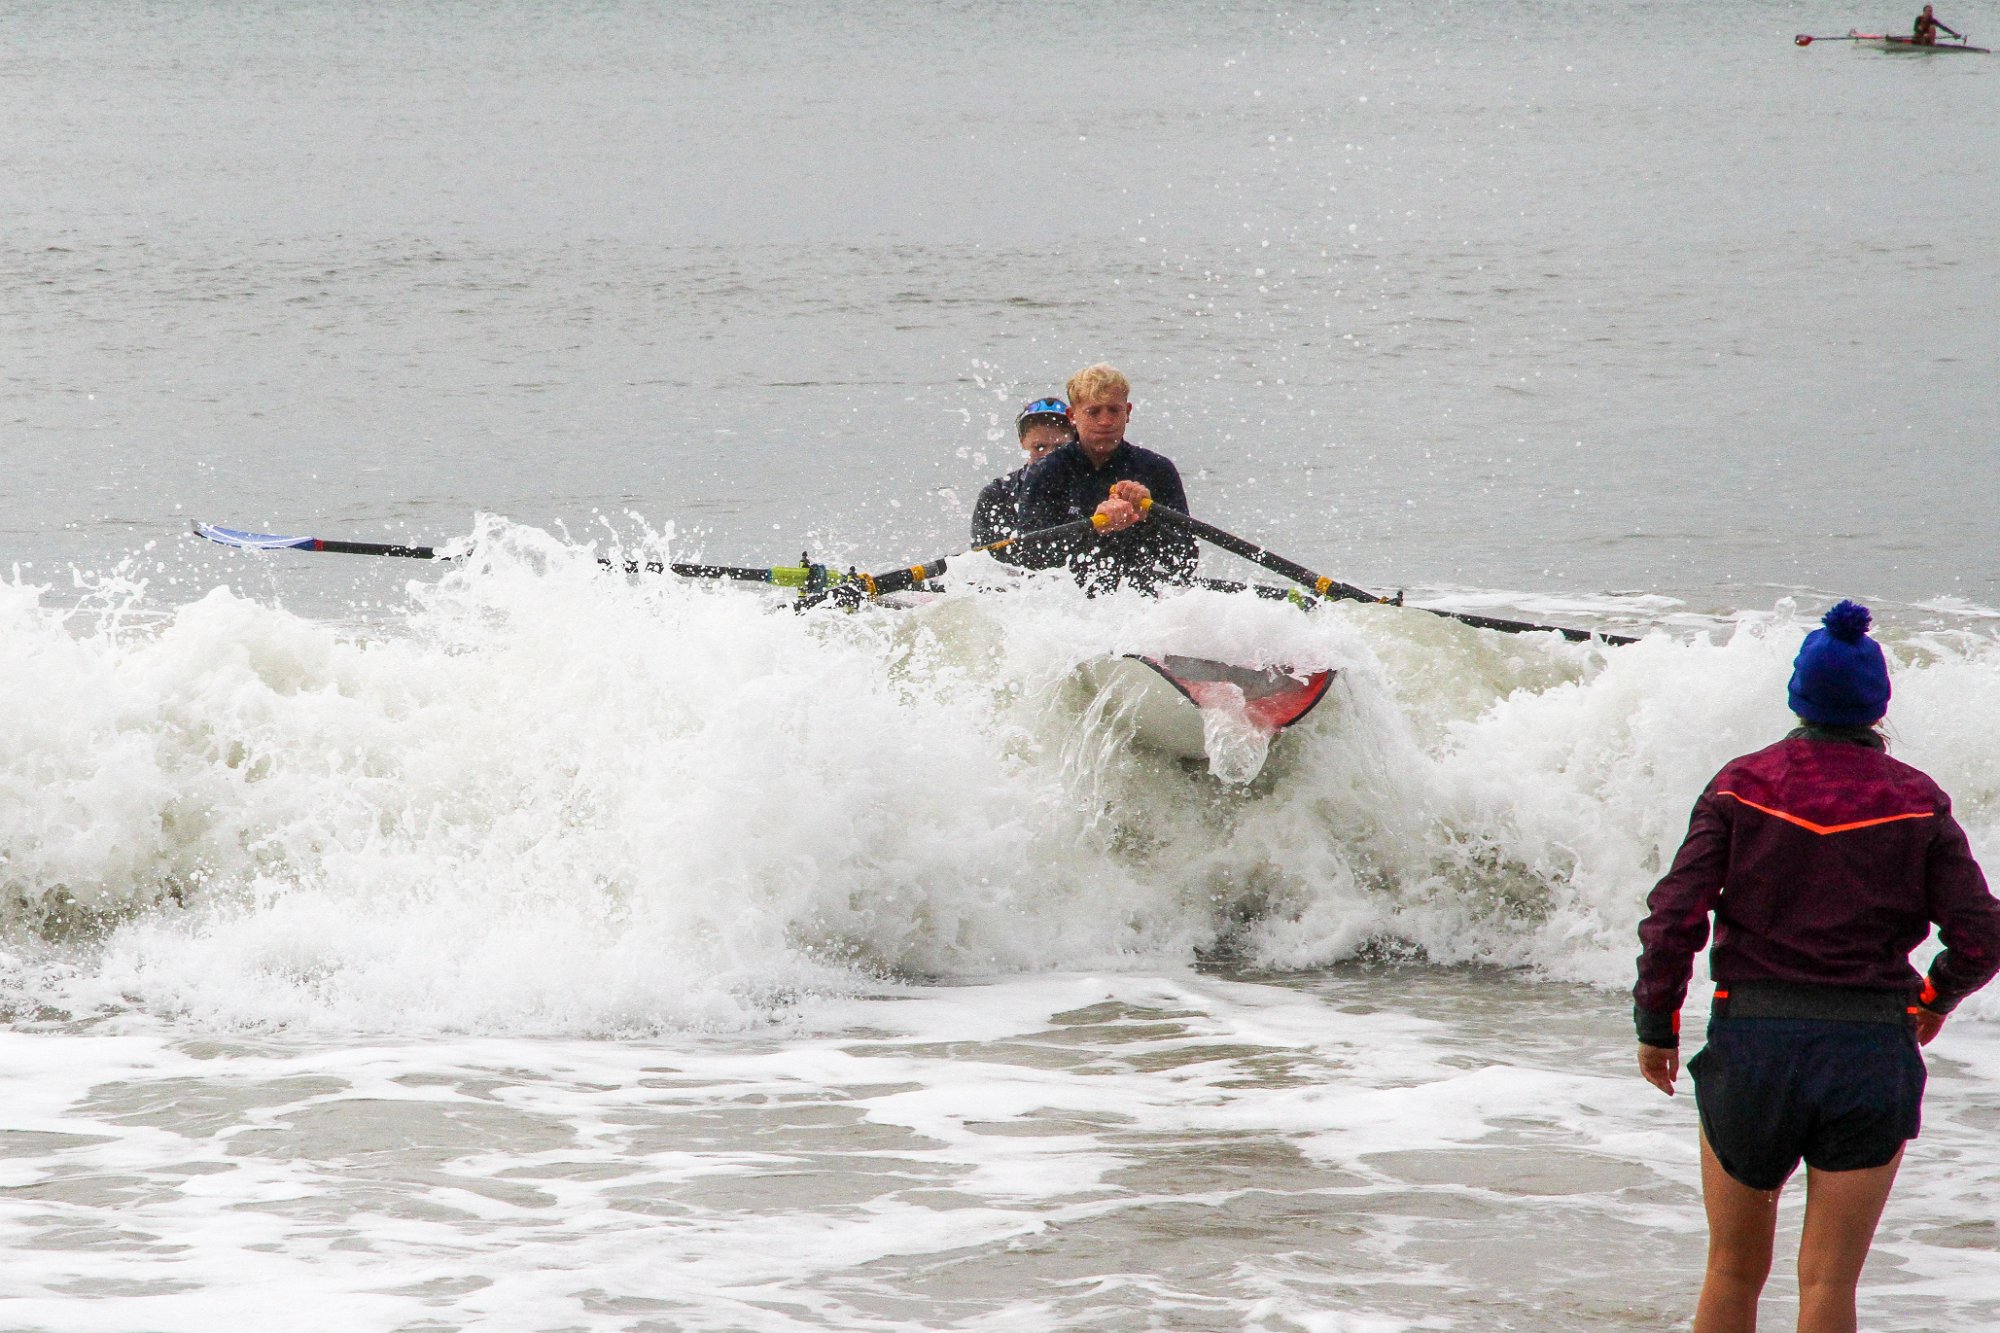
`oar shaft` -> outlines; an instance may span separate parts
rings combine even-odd
[[[811,573],[807,567],[750,568],[692,563],[625,560],[621,566],[626,573],[671,571],[685,577],[735,579],[792,587],[804,586]],[[313,539],[297,549],[373,556],[424,559],[451,559],[455,556],[439,556],[432,547],[319,539]],[[597,562],[606,568],[619,568],[621,563],[601,556]]]
[[[1155,503],[1149,507],[1153,517],[1179,525],[1205,541],[1291,579],[1323,597],[1379,603],[1405,605],[1400,598],[1385,598],[1314,572],[1297,563],[1207,523]],[[1631,637],[1454,612],[1413,605],[1409,608],[1476,627],[1510,633],[1557,632],[1570,641],[1583,642],[1598,640],[1613,644],[1629,644],[1639,641]]]
[[[775,567],[767,568],[739,567],[698,563],[648,561],[644,563],[629,560],[622,563],[626,573],[646,572],[657,573],[669,571],[682,577],[727,579],[772,584],[779,586],[802,586],[809,574],[807,567]],[[615,562],[601,557],[598,563],[612,568]]]
[[[429,547],[319,539],[312,539],[307,549],[324,552],[431,560],[440,558],[434,548]]]
[[[854,579],[871,598],[905,590],[943,575],[947,570],[950,557],[940,557],[932,561],[872,575],[858,575]],[[997,553],[1014,545],[1045,540],[1060,540],[1102,528],[1104,523],[1098,516],[1094,516],[1007,538],[970,549],[970,553]]]
[[[461,559],[460,554],[441,554],[434,547],[284,536],[225,529],[195,521],[193,533],[208,540],[239,549],[263,551],[292,550],[431,560]],[[755,568],[695,563],[626,560],[621,563],[602,556],[597,562],[606,569],[655,573],[670,571],[683,577],[736,579],[801,589],[840,581],[845,577],[816,564]]]
[[[1094,514],[1089,517],[1002,539],[986,545],[972,548],[973,553],[996,553],[1011,546],[1039,541],[1062,539],[1102,529],[1106,521],[1100,516]]]
[[[1148,507],[1151,516],[1178,526],[1222,549],[1230,552],[1301,584],[1323,597],[1371,602],[1383,602],[1391,600],[1319,574],[1269,550],[1188,515],[1156,503]]]
[[[1317,599],[1298,587],[1280,587],[1262,584],[1197,576],[1191,581],[1192,586],[1225,593],[1250,593],[1269,600],[1286,601],[1302,607],[1307,607],[1316,604]]]
[[[1412,605],[1411,609],[1421,610],[1434,615],[1450,618],[1473,627],[1491,629],[1507,633],[1556,632],[1571,642],[1601,641],[1615,645],[1625,645],[1640,642],[1635,637],[1517,621],[1466,613],[1459,613]]]

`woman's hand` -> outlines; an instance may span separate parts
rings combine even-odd
[[[1915,1035],[1920,1046],[1927,1045],[1937,1036],[1945,1022],[1947,1015],[1937,1014],[1919,1005],[1915,1011]]]
[[[1674,1095],[1674,1087],[1679,1068],[1679,1054],[1677,1049],[1673,1049],[1640,1044],[1638,1048],[1638,1063],[1641,1074],[1647,1081],[1670,1097]]]

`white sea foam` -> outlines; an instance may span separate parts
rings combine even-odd
[[[1528,966],[1553,979],[1623,982],[1643,896],[1678,840],[1692,796],[1721,761],[1783,733],[1785,680],[1804,617],[1788,604],[1705,633],[1657,631],[1623,649],[1475,630],[1409,609],[1345,605],[1314,610],[1210,591],[1088,600],[1059,576],[951,593],[907,612],[795,615],[786,599],[737,587],[602,574],[592,552],[488,520],[475,558],[362,632],[220,590],[163,614],[128,587],[63,613],[20,584],[0,585],[0,631],[12,706],[1,751],[8,1005],[89,1014],[134,1006],[228,1028],[591,1033],[756,1023],[802,996],[839,994],[876,976],[965,977],[1034,969],[1147,965],[1219,949],[1258,966],[1313,967],[1380,946],[1446,961]],[[1140,650],[1340,672],[1329,700],[1277,743],[1261,776],[1242,790],[1098,732],[1074,668],[1092,656]],[[2000,649],[1989,634],[1927,630],[1902,642],[1885,626],[1896,662],[1896,749],[1952,790],[1977,852],[2000,851]]]
[[[1058,974],[831,999],[779,1032],[611,1041],[476,1037],[209,1040],[131,1013],[84,1031],[0,1031],[0,1092],[10,1109],[0,1153],[0,1321],[13,1328],[204,1330],[227,1326],[339,1330],[436,1324],[523,1332],[561,1327],[715,1330],[1128,1330],[1168,1327],[1388,1332],[1491,1328],[1496,1318],[1563,1333],[1623,1324],[1666,1328],[1690,1305],[1703,1242],[1691,1099],[1665,1100],[1636,1076],[1622,1011],[1493,970],[1365,966],[1247,984],[1165,967],[1146,974]],[[1991,1028],[1951,1026],[1933,1049],[1925,1129],[1886,1216],[1862,1295],[1867,1326],[1972,1329],[1991,1325]],[[1795,1235],[1802,1191],[1791,1190],[1781,1225]],[[1791,1274],[1780,1264],[1769,1302],[1791,1298]]]

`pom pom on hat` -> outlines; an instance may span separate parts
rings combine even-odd
[[[1822,617],[1822,624],[1834,638],[1847,643],[1857,642],[1872,626],[1872,616],[1868,608],[1849,600],[1841,600]]]
[[[1798,654],[1789,686],[1790,707],[1802,720],[1827,726],[1868,726],[1885,715],[1891,691],[1885,660],[1878,644],[1866,634],[1873,622],[1869,609],[1850,600],[1841,600],[1822,617],[1823,628],[1808,634]]]

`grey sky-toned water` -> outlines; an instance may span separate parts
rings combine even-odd
[[[1777,587],[1989,604],[2000,272],[1990,221],[2000,197],[2000,129],[1991,62],[1791,45],[1793,31],[1848,23],[1822,6],[1493,5],[1095,6],[1052,15],[1030,6],[156,7],[14,7],[10,18],[0,279],[11,341],[0,405],[12,478],[0,516],[4,558],[95,567],[194,518],[277,531],[432,539],[467,532],[475,510],[580,528],[594,509],[701,528],[708,555],[749,563],[791,558],[803,544],[878,566],[950,550],[973,490],[1009,461],[1010,408],[1092,359],[1124,365],[1140,401],[1132,436],[1181,460],[1198,510],[1353,581],[1574,593],[1651,589],[1712,609],[1768,605]]]

